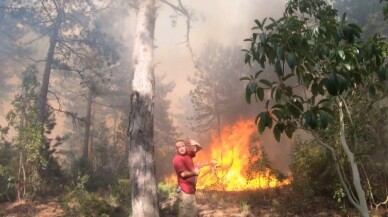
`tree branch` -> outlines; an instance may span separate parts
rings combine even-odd
[[[363,206],[366,206],[366,202],[365,193],[360,183],[360,176],[355,159],[354,155],[349,148],[349,147],[346,140],[345,131],[344,117],[342,105],[342,101],[338,99],[337,98],[337,102],[339,106],[338,110],[339,110],[340,135],[340,143],[346,155],[351,168],[353,180],[353,185],[357,194],[359,204],[355,207],[359,210],[361,214],[368,212],[368,208]]]
[[[346,112],[348,115],[349,120],[352,126],[353,127],[354,127],[354,123],[351,116],[349,109],[345,100],[341,95],[340,98],[345,108]]]
[[[45,5],[43,1],[40,1],[41,4],[44,10],[47,14],[47,15],[53,24],[54,23],[55,23],[54,19],[51,17],[50,13]],[[55,1],[54,2],[55,4]]]
[[[191,17],[192,19],[190,12],[184,6],[181,1],[182,0],[178,0],[178,6],[176,5],[174,5],[166,0],[160,0],[174,10],[178,12],[182,15],[186,17],[186,45],[190,53],[191,58],[195,68],[199,69],[198,65],[197,60],[195,56],[192,48],[190,42],[191,23]]]
[[[352,197],[353,193],[352,194],[351,190],[344,180],[344,176],[341,170],[339,163],[338,158],[335,152],[334,148],[333,148],[322,141],[320,138],[314,131],[310,130],[309,131],[314,137],[318,144],[324,147],[329,150],[334,161],[335,165],[336,171],[339,177],[341,183],[344,188],[344,189],[349,200],[355,207],[358,207],[358,205],[355,200],[356,199]]]
[[[74,112],[70,112],[68,111],[62,110],[62,106],[60,102],[59,97],[53,92],[49,90],[47,91],[52,94],[53,94],[58,104],[58,108],[55,108],[50,105],[51,104],[47,104],[53,111],[57,111],[58,112],[63,113],[68,117],[70,116],[72,119],[73,123],[77,122],[80,123],[85,123],[85,122],[84,118],[81,118],[76,115],[78,114]]]
[[[49,108],[53,110],[54,111],[58,112],[63,113],[68,117],[70,116],[72,119],[74,125],[76,122],[81,123],[86,123],[85,119],[83,118],[78,117],[77,114],[78,113],[66,111],[61,109],[62,108],[55,108],[48,104],[47,104]]]

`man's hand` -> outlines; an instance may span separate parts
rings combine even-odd
[[[201,147],[199,143],[196,141],[192,139],[189,139],[188,141],[190,145],[194,146],[198,146]]]
[[[200,170],[198,167],[195,167],[193,171],[198,177]]]
[[[198,176],[200,171],[201,170],[197,167],[195,167],[193,171],[185,171],[180,173],[180,176],[184,178],[187,177]]]
[[[189,139],[188,141],[190,145],[195,147],[195,152],[197,152],[202,149],[201,145],[196,141],[192,139]]]

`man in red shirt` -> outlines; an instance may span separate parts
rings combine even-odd
[[[201,147],[199,143],[191,139],[187,142],[183,140],[179,140],[176,144],[176,149],[177,153],[173,159],[173,165],[176,172],[178,181],[178,185],[180,189],[179,196],[179,217],[197,217],[198,213],[196,205],[195,190],[196,192],[196,179],[199,174],[199,168],[195,167],[192,158],[194,158],[197,152],[201,150]],[[186,145],[191,145],[190,149],[187,148]]]

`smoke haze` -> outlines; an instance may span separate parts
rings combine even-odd
[[[190,32],[190,44],[196,58],[206,52],[206,45],[212,41],[227,47],[238,47],[245,48],[249,45],[242,40],[251,36],[255,18],[261,20],[266,17],[279,17],[283,11],[286,1],[282,0],[267,1],[263,0],[214,0],[210,1],[200,0],[182,2],[192,13],[192,20]],[[183,133],[183,137],[193,137],[197,136],[188,126],[186,118],[193,113],[189,93],[194,87],[187,78],[194,75],[196,71],[186,41],[186,20],[163,3],[159,3],[155,28],[155,58],[156,64],[155,73],[160,76],[166,74],[166,82],[175,82],[175,88],[167,97],[171,102],[170,113],[179,131]],[[102,11],[99,16],[101,17],[103,30],[112,37],[121,42],[121,58],[119,65],[131,60],[132,39],[135,29],[135,13],[133,9],[127,10],[122,6],[115,6]],[[267,150],[270,160],[282,170],[286,170],[289,163],[289,141],[282,139],[280,144],[275,142],[269,131],[263,135],[263,144]],[[32,57],[37,60],[44,59],[47,51],[47,38],[39,41],[37,52]],[[254,120],[254,114],[258,113],[262,107],[254,104],[249,107],[253,112],[245,116]],[[130,74],[129,69],[120,71],[120,78]],[[59,127],[55,130],[59,133],[68,132],[63,127]],[[64,116],[58,115],[59,121],[63,122]],[[245,54],[241,51],[241,62]],[[250,106],[245,103],[242,107]],[[2,110],[7,111],[8,106]],[[176,4],[175,0],[170,3]],[[82,104],[86,101],[81,99]],[[169,162],[170,158],[165,160]]]
[[[246,38],[249,38],[252,33],[250,29],[254,24],[254,19],[262,19],[266,17],[278,17],[283,11],[286,1],[284,0],[267,1],[261,0],[217,0],[211,1],[200,0],[196,1],[187,1],[183,3],[194,11],[195,20],[192,24],[190,39],[190,43],[196,56],[200,55],[206,48],[205,46],[207,42],[214,41],[222,44],[226,46],[239,46],[244,47],[248,45],[242,41]],[[182,16],[178,18],[176,27],[172,27],[170,15],[175,14],[168,6],[162,5],[159,11],[156,23],[156,31],[155,35],[157,48],[155,53],[157,62],[156,73],[168,72],[168,78],[176,81],[176,87],[169,97],[173,102],[171,111],[174,113],[180,111],[178,100],[187,96],[188,92],[192,88],[187,81],[187,77],[194,74],[195,70],[189,51],[185,45],[186,28],[185,21]],[[243,61],[243,52],[241,56],[241,61]]]

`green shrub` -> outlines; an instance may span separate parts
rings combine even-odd
[[[15,189],[16,185],[16,181],[15,177],[10,174],[10,171],[7,170],[7,168],[0,165],[0,202],[3,201],[8,200],[8,201],[12,200],[16,198],[16,193]]]
[[[131,184],[129,179],[117,179],[116,182],[111,185],[110,186],[110,193],[113,198],[117,204],[122,206],[124,207],[128,207],[128,203],[129,205],[131,202]]]
[[[163,199],[170,198],[174,197],[176,193],[176,188],[177,188],[175,184],[166,183],[164,182],[160,182],[158,185],[158,194],[159,198]]]
[[[293,189],[300,192],[304,194],[305,197],[312,199],[312,197],[324,197],[331,198],[338,182],[336,173],[331,159],[328,152],[327,152],[321,147],[310,143],[296,142],[295,147],[291,169],[293,176],[293,180],[292,185]]]
[[[157,188],[158,192],[158,196],[160,208],[160,215],[163,216],[177,216],[178,214],[178,201],[176,196],[176,192],[177,188],[176,184],[172,184],[164,182],[159,182]]]
[[[65,195],[61,199],[61,206],[64,211],[64,216],[84,216],[86,217],[115,216],[116,208],[112,206],[106,201],[102,199],[97,198],[94,194],[90,193],[85,189],[85,185],[88,181],[88,176],[84,176],[79,179],[77,184],[74,189]]]
[[[15,149],[14,149],[10,143],[6,142],[0,140],[0,202],[7,201],[11,201],[16,199],[16,187],[17,183],[16,179],[18,168],[19,156]],[[1,125],[0,130],[1,132]]]
[[[325,207],[326,208],[338,208],[338,203],[333,199],[333,195],[339,183],[333,164],[328,152],[324,149],[310,141],[301,141],[301,139],[296,139],[292,158],[291,169],[293,179],[291,185],[291,191],[287,194],[282,203],[285,206],[279,206],[279,211],[284,213],[291,212],[296,214],[313,212],[318,209]]]

